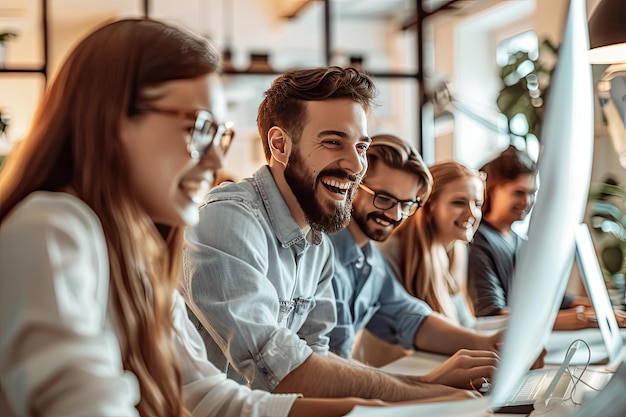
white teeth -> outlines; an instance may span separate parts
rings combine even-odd
[[[322,182],[326,185],[344,190],[347,190],[350,186],[351,182],[341,183],[336,180],[322,180]]]
[[[391,223],[383,220],[379,218],[375,218],[374,220],[378,223],[386,227],[387,226],[391,225]]]
[[[208,191],[210,187],[209,181],[200,181],[191,180],[187,181],[183,181],[180,186],[180,187],[195,204],[201,204],[203,199],[205,195]]]
[[[190,197],[193,202],[198,205],[202,203],[203,196],[200,194],[198,193],[191,196]]]

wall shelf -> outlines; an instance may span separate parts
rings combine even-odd
[[[0,73],[37,73],[41,74],[46,75],[47,71],[46,68],[21,68],[17,67],[15,68],[0,68]]]
[[[372,72],[364,70],[368,75],[374,78],[407,79],[416,79],[418,74],[411,72]],[[220,74],[225,75],[280,75],[291,69],[268,71],[240,70],[230,70],[223,70]]]
[[[0,68],[0,74],[4,73],[7,74],[17,74],[21,73],[30,74],[41,74],[44,78],[44,83],[47,82],[48,73],[47,75],[49,50],[48,11],[48,0],[41,0],[41,19],[42,41],[43,66],[39,68],[24,68],[18,67],[10,68]]]

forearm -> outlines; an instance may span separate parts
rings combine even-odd
[[[335,355],[323,356],[313,353],[302,365],[293,371],[281,381],[273,393],[281,393],[296,392],[301,393],[306,397],[358,397],[370,399],[380,399],[386,401],[400,401],[414,399],[421,399],[453,394],[456,390],[444,386],[419,382],[410,385],[393,376],[382,371],[343,359]]]
[[[295,401],[289,413],[289,417],[312,417],[323,416],[328,417],[343,416],[349,413],[356,405],[371,406],[382,406],[386,404],[382,401],[378,400],[369,400],[352,397],[346,398],[321,399],[317,398],[300,398]]]
[[[475,349],[492,350],[496,346],[490,346],[487,337],[480,335],[473,331],[454,324],[440,315],[433,313],[426,318],[418,330],[415,337],[415,345],[417,349],[427,351],[448,355],[451,355],[461,349]]]

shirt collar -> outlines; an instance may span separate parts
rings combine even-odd
[[[334,245],[334,249],[338,256],[341,263],[345,265],[361,261],[366,257],[366,253],[372,254],[371,248],[372,242],[368,241],[364,247],[370,249],[363,251],[356,243],[348,229],[346,228],[330,236]]]
[[[284,248],[306,239],[300,228],[293,217],[277,186],[269,168],[269,166],[265,165],[255,172],[253,176],[255,187],[260,195],[269,218],[271,224],[276,236]],[[322,233],[317,231],[312,230],[308,235],[310,238],[309,242],[315,245],[319,245],[322,240]]]

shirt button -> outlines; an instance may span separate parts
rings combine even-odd
[[[271,378],[270,381],[271,384],[273,385],[277,384],[278,381],[274,378]]]

